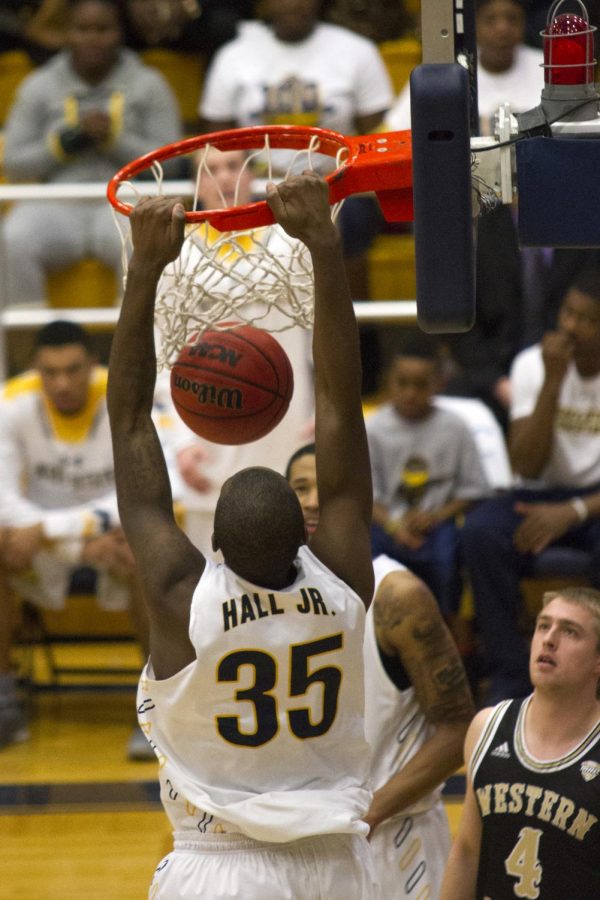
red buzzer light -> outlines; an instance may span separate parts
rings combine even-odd
[[[549,26],[543,32],[545,83],[557,85],[580,85],[593,83],[595,66],[594,52],[593,29],[588,21],[581,16],[571,13],[564,13],[555,17]]]

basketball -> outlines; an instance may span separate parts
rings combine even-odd
[[[282,347],[269,332],[247,325],[227,331],[211,330],[204,332],[196,342],[185,345],[171,371],[171,393],[177,412],[186,425],[199,436],[215,443],[233,445],[250,443],[269,433],[281,420],[287,411],[293,392],[293,372],[288,358]]]

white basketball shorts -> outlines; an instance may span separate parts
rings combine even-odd
[[[211,834],[199,835],[177,832],[175,836],[174,850],[163,859],[157,868],[149,890],[149,900],[268,900],[381,900],[375,877],[371,851],[365,837],[347,834],[315,836],[283,844],[259,842],[238,834]]]

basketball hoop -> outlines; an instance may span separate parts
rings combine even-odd
[[[313,278],[310,254],[303,243],[290,237],[275,222],[266,200],[240,204],[240,185],[247,169],[260,163],[267,181],[284,181],[293,171],[323,168],[323,161],[334,169],[326,176],[334,221],[344,198],[352,193],[375,190],[385,215],[392,221],[412,219],[412,181],[410,131],[350,138],[324,129],[295,126],[274,126],[241,129],[198,136],[162,147],[128,164],[112,178],[106,195],[116,211],[129,217],[135,206],[117,195],[127,187],[139,200],[140,184],[131,183],[134,177],[150,170],[155,178],[159,195],[162,191],[162,164],[166,159],[194,154],[197,172],[192,210],[186,211],[186,238],[179,258],[167,268],[159,285],[155,306],[155,321],[159,335],[158,368],[170,367],[191,335],[210,329],[224,329],[249,324],[274,333],[296,326],[310,328],[313,321]],[[245,160],[239,173],[233,199],[228,203],[218,185],[209,162],[211,148],[223,152],[244,150]],[[199,209],[199,198],[204,178],[217,188],[219,208]],[[286,172],[275,174],[273,150],[293,151]],[[115,217],[123,241],[123,268],[126,273],[130,246],[130,231]]]
[[[273,180],[270,151],[277,149],[295,150],[294,161],[305,156],[307,169],[312,169],[316,154],[336,159],[336,169],[327,176],[332,206],[355,192],[376,192],[384,215],[388,221],[410,221],[412,217],[412,159],[410,131],[392,132],[351,137],[330,130],[313,127],[279,125],[249,127],[196,136],[166,145],[140,157],[123,167],[109,182],[107,196],[114,208],[125,215],[132,213],[133,206],[120,200],[117,195],[119,188],[134,177],[171,158],[191,154],[209,145],[221,151],[238,150],[264,152],[268,158],[269,179]],[[189,223],[208,221],[217,230],[231,231],[273,224],[274,218],[265,200],[230,208],[187,212],[186,217]],[[291,165],[284,177],[290,174]]]

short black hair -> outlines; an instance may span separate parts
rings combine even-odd
[[[305,445],[299,448],[293,453],[288,462],[286,467],[285,474],[286,480],[289,482],[291,474],[291,470],[294,463],[299,459],[306,455],[316,455],[316,446],[314,442]]]
[[[438,338],[422,331],[418,329],[414,329],[404,335],[394,353],[394,359],[409,357],[414,357],[432,362],[436,365],[440,365],[441,361],[441,346]]]
[[[281,587],[289,582],[291,570],[300,545],[305,542],[304,520],[299,501],[283,475],[265,467],[252,467],[241,470],[224,483],[218,500],[214,518],[214,548],[221,550],[226,564],[239,576],[255,584],[267,587]]]
[[[72,344],[79,344],[83,346],[87,353],[91,354],[93,350],[91,338],[82,326],[77,323],[66,320],[55,320],[41,328],[35,337],[34,346],[35,350],[45,347],[57,347]]]

